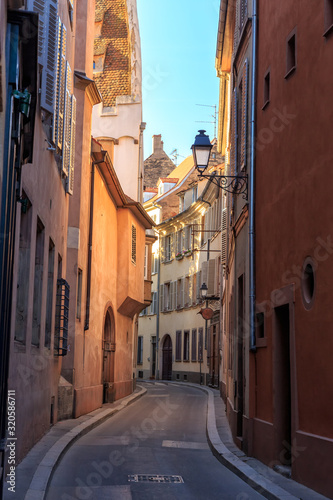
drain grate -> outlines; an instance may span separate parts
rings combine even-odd
[[[136,474],[134,475],[129,475],[128,477],[128,481],[131,482],[140,482],[161,483],[184,483],[183,479],[181,476],[173,475],[165,475],[143,474]]]

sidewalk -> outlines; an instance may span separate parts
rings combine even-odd
[[[114,403],[106,404],[101,408],[79,418],[58,422],[32,449],[16,469],[16,489],[15,496],[5,488],[4,499],[27,500],[44,500],[49,482],[53,472],[62,456],[71,445],[80,437],[145,394],[147,390],[139,385],[133,394]],[[246,456],[233,442],[225,411],[225,406],[217,391],[203,386],[174,382],[164,382],[160,381],[157,383],[181,385],[189,385],[207,393],[208,397],[207,418],[207,437],[213,453],[220,462],[269,500],[327,500],[325,497],[292,480],[282,476],[255,459]],[[153,385],[154,381],[146,382]]]

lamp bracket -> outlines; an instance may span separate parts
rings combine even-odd
[[[234,194],[243,194],[243,199],[248,200],[248,175],[238,176],[232,176],[218,175],[214,173],[210,174],[205,174],[199,171],[198,176],[199,178],[203,178],[208,179],[213,183],[225,191]]]

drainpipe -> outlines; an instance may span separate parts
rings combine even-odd
[[[102,151],[104,156],[102,160],[94,161],[92,162],[91,175],[91,181],[90,204],[90,208],[89,231],[88,252],[87,265],[87,281],[86,304],[86,310],[84,330],[85,331],[89,330],[90,316],[90,307],[91,285],[91,276],[92,254],[93,225],[94,205],[94,185],[95,169],[95,165],[100,164],[105,162],[105,157],[106,151]]]
[[[160,312],[160,267],[161,269],[160,260],[160,234],[159,237],[159,241],[158,239],[159,244],[158,259],[158,269],[157,298],[157,305],[156,326],[156,363],[155,374],[156,380],[159,380],[159,334]]]
[[[256,110],[256,76],[257,54],[257,0],[253,0],[252,5],[252,62],[251,95],[251,138],[249,184],[249,257],[250,261],[249,265],[250,269],[250,274],[249,278],[250,282],[250,351],[256,352],[255,323],[255,301],[256,297],[255,282],[255,197],[255,154]]]
[[[142,203],[143,199],[142,198],[143,188],[142,184],[143,174],[143,133],[146,127],[146,123],[145,122],[141,122],[140,126],[139,145],[139,149],[138,170],[138,187],[137,198],[138,202]]]

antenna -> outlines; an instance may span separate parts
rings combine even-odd
[[[210,116],[215,120],[213,121],[196,121],[196,123],[213,123],[214,125],[214,138],[217,138],[217,120],[218,114],[217,107],[218,106],[214,105],[196,104],[196,106],[207,107],[213,108],[214,110],[214,114]]]
[[[184,156],[179,154],[177,149],[174,149],[170,154],[172,161],[176,164],[174,165],[178,166],[177,163],[178,157],[186,158]]]

